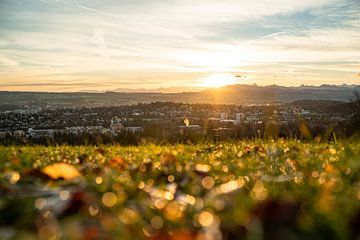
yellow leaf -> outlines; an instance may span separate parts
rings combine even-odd
[[[43,168],[42,171],[43,173],[47,175],[51,178],[53,179],[57,179],[61,178],[65,180],[69,180],[75,178],[80,177],[81,175],[77,169],[73,166],[66,163],[54,163],[56,164],[49,165]]]

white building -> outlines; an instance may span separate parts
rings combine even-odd
[[[309,115],[310,114],[310,110],[308,110],[302,109],[301,112],[302,115]]]
[[[111,119],[110,128],[113,133],[117,133],[123,131],[124,129],[124,127],[122,123],[124,120],[123,118],[115,117]]]
[[[227,118],[229,117],[227,112],[222,112],[220,115],[220,119],[223,120],[229,119]]]
[[[235,118],[236,121],[239,122],[243,121],[245,118],[245,114],[243,113],[236,113]]]
[[[86,129],[87,128],[83,127],[76,126],[74,127],[66,127],[66,132],[70,134],[76,135],[80,135],[84,133]]]
[[[54,138],[54,130],[48,129],[35,130],[31,128],[29,128],[28,131],[29,135],[34,138],[35,138],[45,137]]]

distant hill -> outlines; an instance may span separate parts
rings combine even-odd
[[[277,103],[284,103],[299,100],[321,100],[344,101],[349,101],[355,90],[360,90],[360,86],[354,85],[348,85],[332,86],[328,85],[318,86],[284,87],[275,85],[269,86],[245,85],[233,85],[221,88],[202,91],[199,96],[215,101],[221,96],[221,101],[231,103],[236,103],[241,102],[247,104]]]
[[[349,102],[355,91],[360,91],[360,85],[332,85],[312,86],[286,87],[274,85],[268,86],[246,85],[232,85],[215,89],[209,89],[197,92],[168,93],[150,92],[116,92],[94,93],[79,92],[75,93],[52,93],[30,92],[8,92],[6,91],[0,92],[0,111],[8,110],[30,106],[35,107],[53,106],[66,107],[79,107],[86,106],[88,107],[111,106],[161,101],[192,103],[242,104],[240,105],[261,104],[286,103],[291,103],[296,104],[296,101],[303,100],[346,102]],[[315,103],[311,102],[312,106]]]

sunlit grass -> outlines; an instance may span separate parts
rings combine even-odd
[[[86,146],[70,146],[0,147],[0,235],[9,236],[9,239],[83,239],[119,239],[141,239],[145,238],[166,239],[219,239],[274,238],[280,234],[287,239],[347,239],[359,233],[355,225],[360,217],[360,142],[347,140],[334,143],[301,142],[297,140],[249,141],[211,143],[192,145],[147,145],[126,147],[113,145],[106,145],[98,147]]]

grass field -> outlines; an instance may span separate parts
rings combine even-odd
[[[228,239],[356,239],[360,233],[360,140],[345,140],[332,143],[301,142],[296,140],[250,141],[211,143],[193,145],[146,145],[135,147],[110,146],[0,147],[0,239],[172,239],[176,240],[205,239],[213,240]]]

